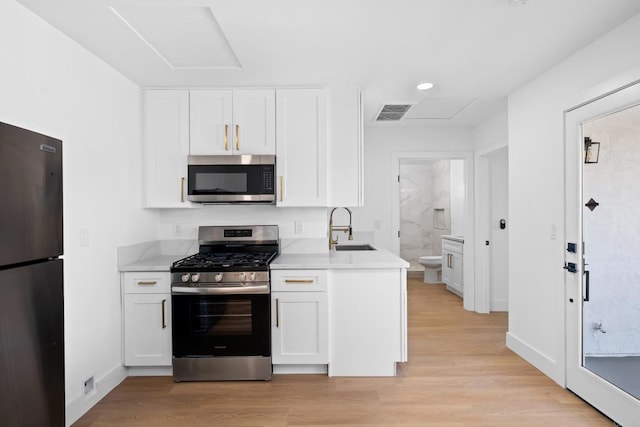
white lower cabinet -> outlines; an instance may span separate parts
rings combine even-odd
[[[272,270],[272,359],[276,373],[278,365],[289,365],[293,366],[308,365],[326,365],[329,361],[327,274],[326,270]]]
[[[463,279],[463,243],[459,241],[442,238],[442,280],[448,290],[462,297],[464,292]]]
[[[397,363],[407,362],[407,316],[406,269],[347,269],[333,270],[331,274],[331,320],[330,324],[331,344],[330,364],[328,372],[330,376],[396,376]]]
[[[124,366],[170,366],[172,362],[171,333],[171,311],[170,272],[145,272],[141,273],[123,273],[124,304]]]
[[[272,356],[273,364],[328,364],[328,327],[327,296],[326,292],[273,292],[272,297],[272,307],[275,323],[272,329]]]

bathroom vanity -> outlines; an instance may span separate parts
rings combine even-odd
[[[464,240],[462,236],[446,235],[442,235],[442,282],[445,283],[447,289],[458,296],[463,297],[464,290],[463,275],[463,248]]]

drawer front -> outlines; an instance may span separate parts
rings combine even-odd
[[[128,272],[124,274],[124,289],[125,293],[171,293],[170,278],[170,272]]]
[[[321,292],[327,290],[327,270],[271,270],[271,283],[272,291],[287,291],[310,292]]]
[[[453,252],[462,253],[463,251],[463,243],[444,239],[442,241],[442,247],[443,251],[446,250]]]

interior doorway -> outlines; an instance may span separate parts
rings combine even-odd
[[[456,211],[452,220],[453,226],[450,233],[462,234],[464,238],[463,265],[463,281],[464,285],[463,300],[463,307],[468,310],[475,310],[475,294],[473,269],[474,263],[475,239],[473,215],[474,200],[473,196],[474,192],[473,181],[473,153],[469,152],[393,152],[392,157],[392,175],[393,179],[392,192],[392,234],[391,239],[393,252],[400,256],[401,252],[400,188],[399,180],[401,164],[418,164],[422,162],[458,161],[453,168],[460,168],[461,181],[459,194],[452,197],[458,198],[460,207]]]
[[[400,257],[410,263],[409,272],[410,277],[423,277],[423,268],[418,259],[423,256],[440,256],[442,252],[442,235],[463,235],[464,187],[463,160],[417,158],[401,158],[399,166],[400,224]]]

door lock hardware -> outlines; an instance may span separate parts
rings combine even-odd
[[[571,273],[576,273],[577,271],[577,267],[576,263],[574,263],[568,262],[570,263],[565,263],[565,266],[562,268],[565,269]]]
[[[576,253],[577,251],[577,244],[575,243],[567,243],[567,252],[572,253]]]

